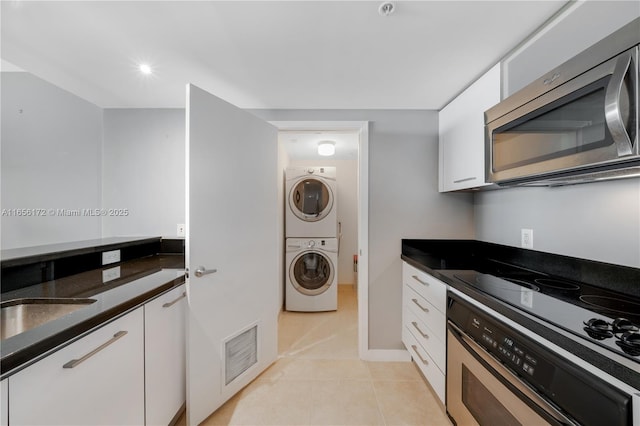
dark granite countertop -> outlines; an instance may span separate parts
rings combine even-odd
[[[11,375],[41,358],[61,346],[71,343],[93,329],[122,315],[138,307],[161,294],[184,283],[184,256],[179,254],[161,254],[136,259],[85,272],[7,292],[1,295],[3,301],[19,298],[51,297],[78,298],[91,298],[97,301],[62,317],[3,340],[0,346],[1,357],[0,362],[2,378]],[[103,271],[120,267],[120,277],[103,283]]]
[[[505,303],[482,292],[454,277],[456,274],[470,270],[487,273],[499,273],[510,268],[526,268],[556,277],[583,282],[634,297],[640,296],[640,269],[602,263],[471,240],[402,240],[402,259],[411,265],[439,279],[455,289],[534,332],[555,344],[568,350],[584,360],[637,389],[640,389],[640,371],[622,365],[586,346],[578,345],[571,339],[548,328],[527,316],[518,312]]]

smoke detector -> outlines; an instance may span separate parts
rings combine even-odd
[[[379,6],[378,11],[381,16],[388,16],[392,14],[395,10],[395,4],[392,2],[384,2]]]

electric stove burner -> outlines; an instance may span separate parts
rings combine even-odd
[[[633,314],[640,312],[640,304],[619,298],[606,296],[590,295],[583,295],[579,297],[581,301],[590,305],[618,313]]]
[[[555,279],[542,278],[540,279],[535,279],[535,283],[540,285],[544,287],[548,287],[560,290],[571,291],[576,291],[580,289],[580,286],[576,284],[561,280]]]

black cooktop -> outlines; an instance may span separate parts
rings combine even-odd
[[[457,271],[453,276],[477,289],[502,301],[517,309],[527,312],[544,321],[551,323],[576,335],[640,363],[640,300],[605,289],[563,279],[558,279],[526,270],[518,270],[508,271],[504,270],[498,275],[469,271]]]

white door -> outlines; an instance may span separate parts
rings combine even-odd
[[[186,266],[190,269],[187,282],[188,298],[187,351],[187,420],[190,425],[198,424],[272,363],[277,357],[277,316],[282,303],[279,299],[278,226],[277,129],[266,122],[192,85],[187,85],[187,141]],[[203,275],[197,271],[200,267],[206,269]]]

